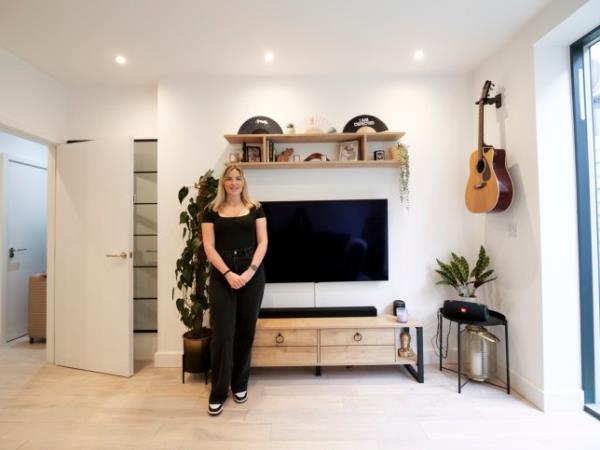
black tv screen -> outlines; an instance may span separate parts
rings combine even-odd
[[[355,281],[388,280],[388,254],[387,199],[373,199],[369,200],[282,201],[270,201],[262,202],[267,220],[269,246],[264,262],[267,283]]]

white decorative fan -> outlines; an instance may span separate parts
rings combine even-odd
[[[333,126],[330,121],[323,117],[318,115],[314,115],[303,121],[298,129],[307,134],[311,134],[326,133],[335,132],[335,128]]]

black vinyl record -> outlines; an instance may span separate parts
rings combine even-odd
[[[343,130],[344,133],[369,132],[380,132],[387,131],[388,128],[383,121],[376,117],[371,115],[360,115],[355,117],[348,121]]]
[[[243,123],[238,131],[238,134],[283,134],[281,127],[272,119],[268,117],[264,116],[256,116],[247,120]]]

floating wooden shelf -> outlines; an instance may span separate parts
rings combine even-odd
[[[393,160],[374,161],[376,160],[360,161],[320,161],[285,162],[243,162],[238,164],[246,169],[300,169],[323,168],[350,168],[354,167],[389,168],[399,167],[401,162]]]
[[[244,167],[253,169],[322,168],[339,168],[360,167],[383,168],[400,167],[400,162],[393,160],[371,160],[366,157],[369,142],[396,142],[404,136],[405,132],[397,132],[388,131],[376,133],[343,133],[295,134],[228,134],[223,137],[231,144],[259,144],[261,148],[261,156],[262,162],[249,162],[241,163]],[[328,161],[268,162],[267,153],[268,146],[274,144],[303,143],[309,144],[328,143],[340,143],[348,141],[358,141],[359,145],[358,161],[340,161],[336,160]]]
[[[240,144],[244,143],[251,144],[263,144],[263,139],[267,139],[277,143],[299,143],[340,142],[364,139],[369,142],[397,141],[406,134],[403,132],[382,132],[378,133],[334,133],[312,134],[229,134],[224,136],[230,144]]]

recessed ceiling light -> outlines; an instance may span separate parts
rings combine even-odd
[[[123,55],[117,55],[115,58],[115,62],[120,65],[122,65],[126,64],[127,60],[126,59]]]
[[[423,51],[421,50],[416,50],[413,55],[415,60],[418,61],[419,61],[423,60],[425,56]]]
[[[274,57],[273,53],[269,51],[265,53],[264,58],[265,62],[272,62],[274,58]]]

